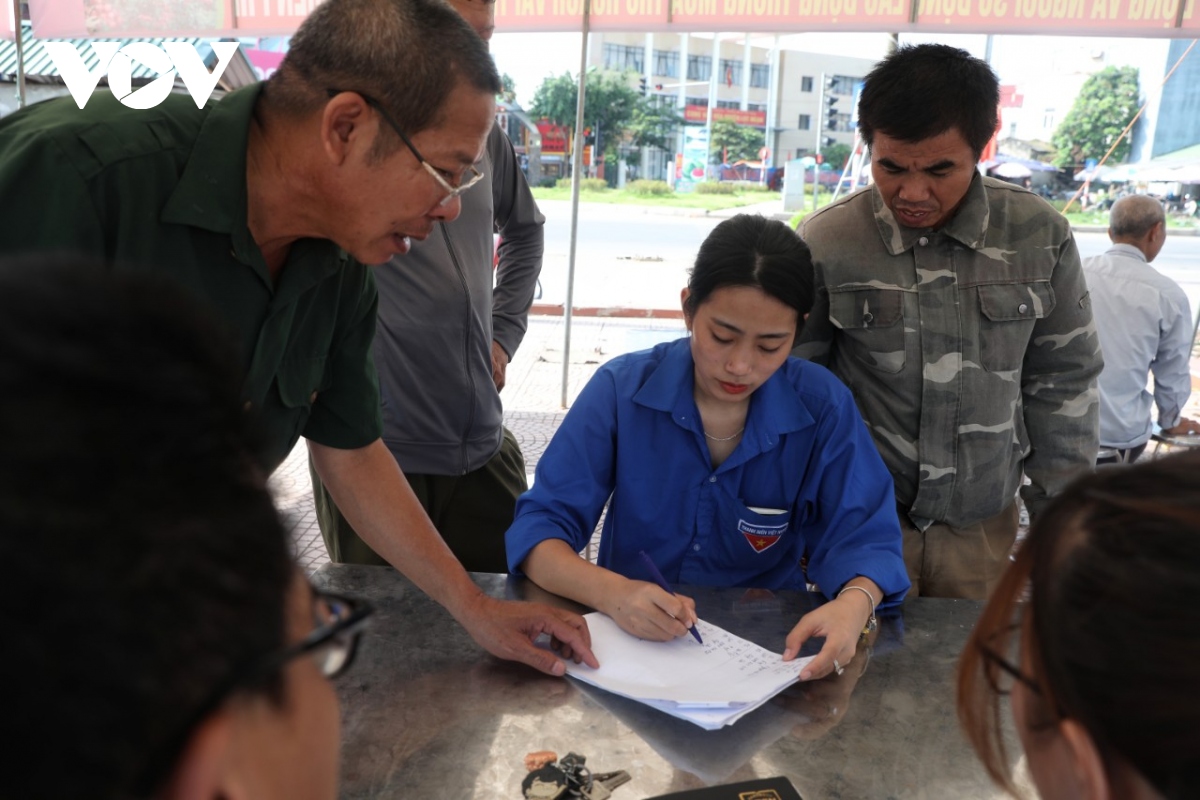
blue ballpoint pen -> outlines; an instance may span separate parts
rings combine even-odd
[[[673,595],[674,593],[654,563],[644,550],[639,552],[640,557],[650,574],[654,582],[665,591]],[[703,644],[703,640],[693,624],[689,631],[699,644]]]

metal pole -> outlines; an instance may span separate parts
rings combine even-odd
[[[720,33],[714,33],[711,54],[711,65],[709,87],[708,105],[706,111],[707,142],[704,169],[705,181],[707,181],[711,159],[712,148],[714,143],[713,131],[714,109],[717,103],[720,56]]]
[[[26,79],[23,49],[23,39],[24,27],[22,23],[21,8],[21,0],[12,0],[13,24],[17,57],[17,96],[18,108],[24,108],[26,104]]]
[[[571,213],[569,244],[567,285],[564,309],[564,330],[563,363],[560,405],[563,409],[568,407],[568,388],[574,279],[576,256],[578,213],[583,150],[582,141],[582,131],[584,123],[584,114],[590,17],[590,0],[584,0],[578,96],[574,136]]]

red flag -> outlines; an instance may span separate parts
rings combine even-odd
[[[731,66],[727,66],[726,71],[726,79],[727,87],[732,87],[733,83],[733,75]]]

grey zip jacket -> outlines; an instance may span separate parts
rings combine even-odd
[[[508,137],[497,127],[492,128],[480,168],[486,178],[461,196],[462,212],[453,222],[437,224],[426,241],[414,242],[411,251],[376,269],[379,303],[374,352],[382,399],[383,440],[406,474],[461,475],[479,468],[499,451],[502,434],[502,404],[492,378],[491,345],[493,339],[513,358],[522,340],[541,267],[544,245],[543,221]],[[493,290],[493,230],[502,236]]]

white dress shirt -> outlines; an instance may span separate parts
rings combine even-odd
[[[1104,368],[1099,378],[1101,447],[1127,449],[1146,443],[1153,432],[1152,405],[1157,405],[1159,426],[1168,428],[1178,424],[1191,390],[1189,359],[1193,333],[1193,324],[1188,298],[1179,285],[1150,266],[1139,249],[1129,244],[1114,244],[1105,254],[1084,260],[1084,272],[1090,291],[1093,314],[1104,358]],[[1148,372],[1154,372],[1153,395],[1147,387]]]

